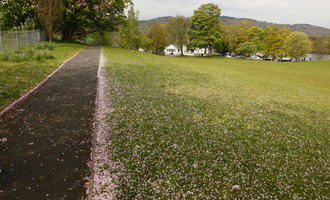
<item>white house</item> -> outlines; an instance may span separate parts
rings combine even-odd
[[[186,56],[203,56],[205,54],[205,50],[204,48],[200,49],[198,48],[192,49],[188,49],[187,46],[183,46],[183,54]],[[164,55],[169,56],[174,55],[172,56],[177,56],[181,55],[181,50],[176,47],[175,45],[171,44],[172,45],[168,45],[164,50]],[[207,56],[209,54],[209,50],[207,49],[206,48],[206,52]],[[213,49],[213,54],[216,55],[218,54]]]

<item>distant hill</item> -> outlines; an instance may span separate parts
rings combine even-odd
[[[274,25],[279,25],[279,26],[288,28],[292,31],[301,31],[306,33],[307,35],[312,36],[325,36],[330,35],[330,29],[322,27],[312,25],[308,24],[295,24],[291,25],[287,24],[279,24],[262,21],[246,18],[238,18],[225,16],[221,16],[221,20],[224,25],[229,25],[240,22],[241,21],[250,21],[257,26],[263,28]],[[139,27],[141,32],[147,33],[151,25],[154,23],[166,24],[173,17],[167,16],[165,17],[161,17],[148,20],[143,20],[139,21]]]

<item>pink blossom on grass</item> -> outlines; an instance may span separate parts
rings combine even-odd
[[[232,190],[235,191],[236,191],[240,190],[240,186],[238,185],[234,185],[233,187],[232,185]]]

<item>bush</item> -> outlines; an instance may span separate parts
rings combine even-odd
[[[44,53],[43,51],[42,57],[45,59],[53,59],[54,57],[49,51],[45,51]]]
[[[44,50],[48,49],[49,50],[53,50],[55,49],[55,45],[54,43],[44,42],[39,42],[41,43],[37,43],[35,46],[36,49]]]
[[[6,54],[0,54],[0,60],[7,61],[9,60],[9,56]]]
[[[90,34],[86,37],[85,42],[88,45],[105,46],[110,46],[112,42],[112,39],[110,34],[97,33],[93,33],[91,34]]]
[[[41,61],[45,59],[52,59],[55,57],[49,52],[55,48],[55,43],[42,42],[24,49],[19,49],[13,52],[6,54],[4,54],[0,55],[0,60],[5,61],[11,61],[20,62],[32,60],[37,61]]]

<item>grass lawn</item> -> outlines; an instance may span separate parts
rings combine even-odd
[[[113,48],[104,48],[104,53],[107,59],[106,70],[110,102],[113,112],[109,114],[109,148],[111,152],[111,159],[118,164],[119,168],[104,168],[118,174],[117,186],[119,199],[243,199],[329,199],[330,164],[329,160],[330,150],[329,146],[330,126],[330,61],[295,63],[281,63],[218,58],[176,57],[164,57],[143,53]],[[234,185],[240,185],[240,191],[231,190]]]
[[[66,43],[57,43],[55,48],[52,52],[52,54],[55,58],[47,60],[41,61],[28,61],[22,62],[4,61],[0,61],[0,111],[9,103],[18,98],[31,88],[42,80],[49,74],[55,70],[60,64],[83,48],[83,46],[78,44]]]

